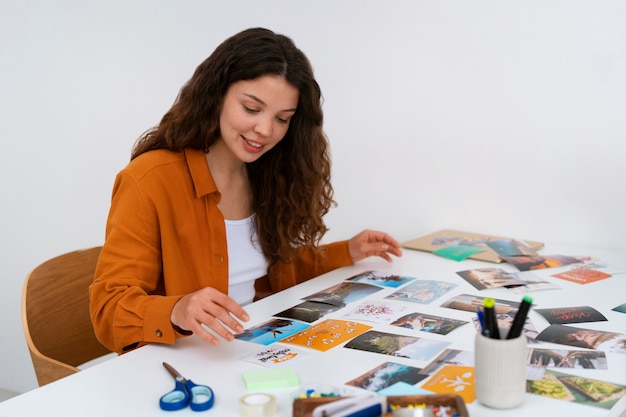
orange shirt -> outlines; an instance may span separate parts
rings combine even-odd
[[[96,334],[101,342],[111,350],[120,353],[144,344],[155,342],[172,344],[181,334],[175,331],[170,321],[171,310],[180,297],[205,287],[212,287],[228,293],[228,259],[224,218],[217,206],[220,197],[207,163],[204,152],[189,149],[182,152],[162,150],[150,151],[136,158],[117,175],[113,189],[112,202],[106,228],[106,237],[96,270],[94,281],[90,287],[90,313]],[[321,246],[319,251],[299,249],[296,259],[290,264],[280,263],[271,268],[267,276],[256,281],[257,297],[284,289],[352,262],[346,240],[335,243]]]

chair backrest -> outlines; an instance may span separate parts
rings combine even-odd
[[[89,297],[88,288],[93,278],[101,246],[67,253],[51,259],[36,267],[27,277],[24,284],[22,296],[22,322],[26,340],[31,356],[38,382],[40,386],[80,371],[77,366],[111,352],[96,339],[89,313]]]

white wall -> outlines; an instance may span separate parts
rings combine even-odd
[[[272,1],[183,1],[111,0],[103,2],[24,0],[3,0],[0,4],[0,115],[2,203],[0,285],[0,387],[22,392],[37,386],[19,322],[22,280],[31,269],[44,260],[73,249],[101,244],[113,177],[127,163],[131,146],[140,133],[158,122],[194,69],[225,38],[249,26],[265,26],[292,37],[311,59],[325,96],[326,130],[332,142],[337,207],[328,216],[329,240],[348,237],[365,227],[384,229],[402,240],[447,227],[553,242],[626,249],[626,144],[626,2],[567,0],[516,1],[318,0],[314,2]]]

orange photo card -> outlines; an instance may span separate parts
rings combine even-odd
[[[306,329],[282,340],[281,342],[305,347],[322,351],[326,351],[347,341],[359,335],[372,328],[371,326],[352,321],[333,319],[327,319]]]

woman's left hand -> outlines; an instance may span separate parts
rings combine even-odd
[[[348,241],[349,252],[354,262],[364,259],[371,256],[379,256],[391,263],[392,259],[390,253],[398,257],[402,256],[401,245],[396,240],[386,233],[378,231],[368,230],[364,230]]]

